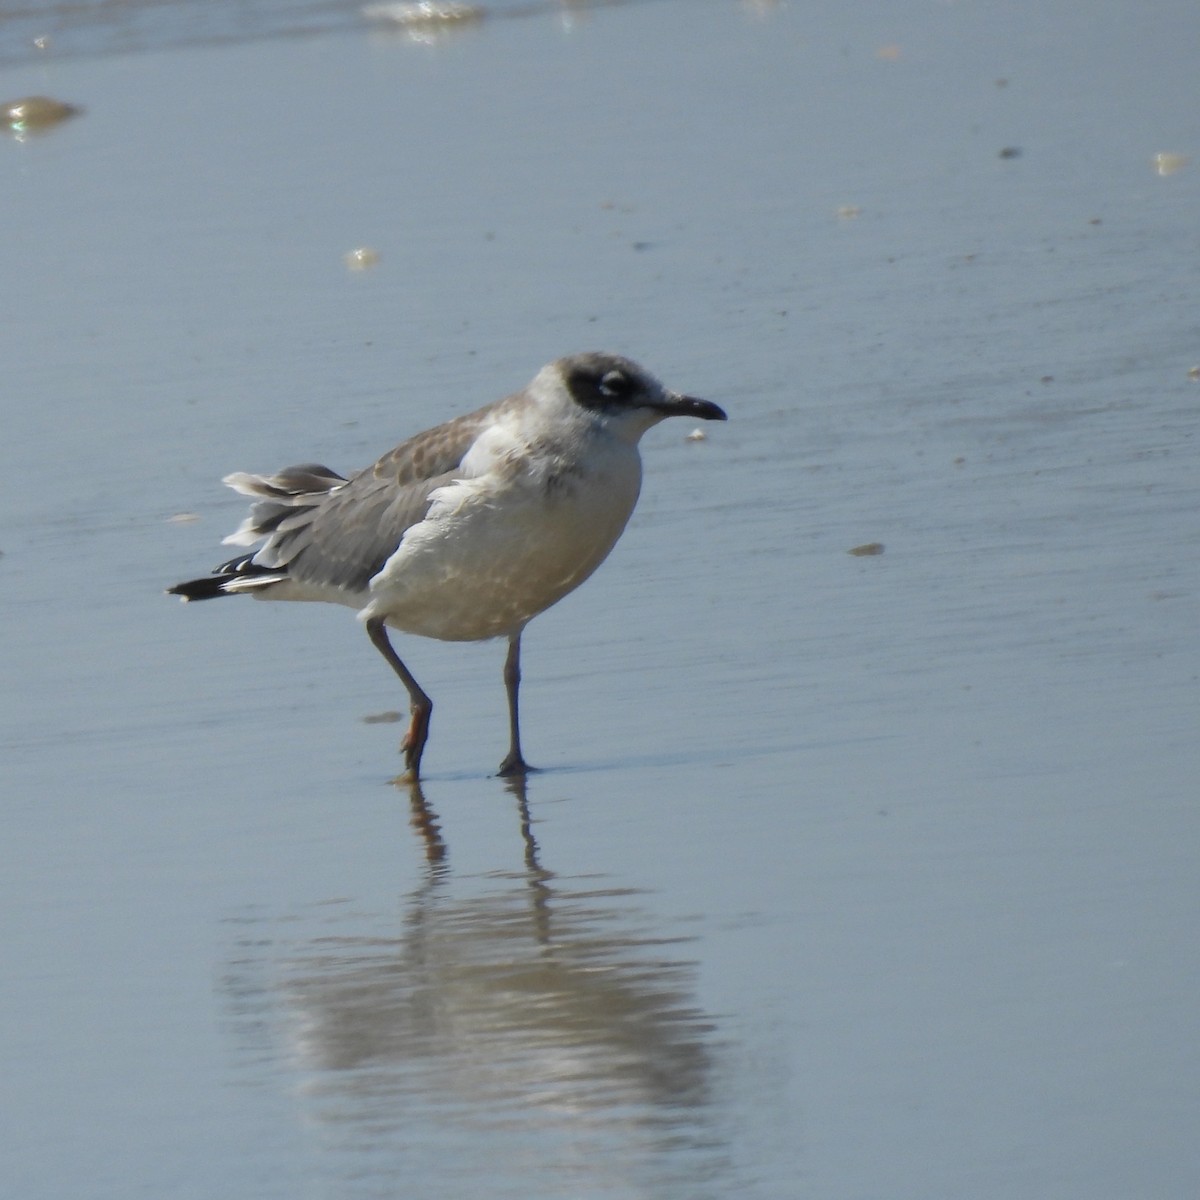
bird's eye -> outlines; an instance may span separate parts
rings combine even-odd
[[[598,387],[599,392],[607,398],[616,399],[627,397],[632,392],[632,386],[627,377],[618,371],[610,371],[601,378]]]

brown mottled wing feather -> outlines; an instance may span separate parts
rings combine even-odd
[[[472,413],[461,416],[418,434],[394,447],[363,473],[394,485],[418,484],[455,470],[483,427],[510,405],[510,399],[505,399],[488,405]]]
[[[425,517],[431,492],[457,478],[461,461],[485,424],[508,402],[501,401],[417,435],[395,447],[369,467],[352,476],[345,484],[285,521],[254,559],[266,565],[285,568],[289,577],[302,582],[362,591],[399,545],[405,531]]]

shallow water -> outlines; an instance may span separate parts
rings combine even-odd
[[[1199,156],[1192,6],[1044,5],[1034,24],[993,5],[797,5],[663,2],[516,12],[426,43],[343,23],[294,38],[308,8],[152,6],[128,53],[81,19],[37,57],[25,24],[7,24],[7,97],[47,93],[87,110],[43,136],[2,144],[10,234],[0,246],[11,301],[0,334],[5,373],[0,578],[6,797],[0,1135],[12,1195],[665,1197],[1189,1196],[1196,1188],[1197,636],[1196,164],[1159,175],[1155,153]],[[544,768],[521,794],[490,775],[505,747],[500,647],[405,642],[400,650],[437,702],[423,793],[395,786],[398,688],[348,612],[312,606],[176,605],[160,589],[215,562],[242,509],[218,478],[316,458],[348,471],[414,431],[519,386],[549,357],[592,346],[631,353],[676,386],[723,403],[732,419],[695,443],[677,421],[647,435],[644,498],[611,562],[526,635],[525,752]],[[342,255],[362,245],[381,254],[373,270],[348,271]],[[190,22],[228,22],[229,45],[188,34]]]

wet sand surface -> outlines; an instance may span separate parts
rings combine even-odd
[[[1029,21],[996,4],[787,5],[667,0],[611,6],[499,6],[450,30],[378,30],[342,6],[126,5],[125,27],[61,8],[5,22],[6,101],[47,95],[84,111],[0,143],[6,207],[0,612],[4,810],[0,1147],[13,1197],[780,1197],[1190,1197],[1200,1183],[1196,1084],[1200,415],[1196,218],[1200,180],[1192,5],[1047,4]],[[545,360],[590,347],[624,352],[731,415],[699,442],[677,421],[646,435],[644,496],[623,541],[594,579],[532,625],[525,639],[524,750],[543,769],[521,790],[491,776],[506,746],[501,645],[396,641],[437,705],[422,792],[394,784],[403,694],[347,609],[239,602],[183,607],[161,589],[215,565],[244,508],[219,477],[313,460],[351,471],[403,437],[522,385]]]

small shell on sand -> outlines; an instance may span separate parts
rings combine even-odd
[[[483,20],[486,11],[482,6],[433,0],[420,0],[414,3],[376,3],[363,6],[362,15],[369,21],[390,22],[403,27],[414,28],[469,23]]]
[[[0,107],[0,126],[14,133],[40,132],[49,129],[70,118],[81,114],[83,110],[79,107],[50,97],[34,95],[3,103]]]
[[[1170,152],[1159,152],[1154,155],[1153,162],[1157,174],[1165,177],[1176,173],[1188,165],[1190,161],[1189,157],[1183,154]]]
[[[381,261],[381,255],[379,251],[370,247],[358,247],[348,252],[342,257],[347,268],[351,270],[362,271],[375,267]]]

